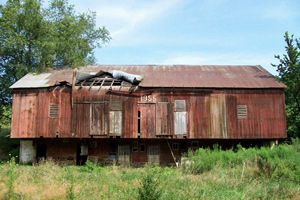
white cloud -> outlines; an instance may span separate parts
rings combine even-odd
[[[181,0],[151,1],[143,1],[143,2],[136,0],[127,0],[122,2],[122,4],[118,3],[114,3],[114,1],[110,1],[107,3],[102,2],[98,4],[96,9],[97,16],[97,20],[100,24],[98,25],[105,25],[110,32],[113,39],[110,45],[119,45],[122,43],[128,43],[128,39],[134,40],[138,30],[142,28],[142,26],[147,26],[148,29],[154,21],[162,19],[163,17],[172,13],[173,9],[181,3]]]

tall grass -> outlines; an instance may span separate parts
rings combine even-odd
[[[192,162],[190,166],[186,166],[186,170],[192,173],[197,174],[201,174],[210,171],[216,167],[221,168],[235,168],[247,165],[249,167],[256,167],[255,176],[261,176],[265,178],[270,178],[274,180],[279,179],[284,179],[296,182],[300,182],[300,140],[298,139],[293,140],[291,145],[287,144],[282,144],[273,148],[268,147],[254,148],[249,148],[247,149],[243,148],[239,145],[237,150],[232,149],[224,151],[217,146],[212,149],[207,148],[189,152],[188,156]]]
[[[271,149],[269,147],[244,149],[240,146],[237,150],[222,151],[216,145],[214,149],[200,149],[197,151],[189,153],[189,157],[192,161],[190,166],[187,165],[180,168],[161,167],[157,166],[153,167],[148,166],[143,168],[124,168],[117,166],[109,166],[103,167],[89,162],[86,166],[76,166],[60,167],[50,162],[46,162],[40,165],[34,166],[10,165],[10,163],[0,164],[0,199],[4,199],[8,191],[12,191],[20,199],[104,199],[114,200],[121,199],[150,199],[175,200],[198,199],[300,199],[299,174],[300,142],[295,140],[291,145],[280,145]],[[10,172],[12,168],[15,174],[14,178],[10,179]]]

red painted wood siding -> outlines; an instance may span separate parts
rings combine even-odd
[[[141,138],[157,138],[158,134],[165,131],[170,134],[173,138],[204,139],[259,139],[286,138],[286,126],[284,96],[284,91],[281,89],[245,89],[204,90],[188,89],[190,90],[167,89],[155,89],[132,92],[122,92],[105,90],[96,88],[82,87],[75,87],[73,91],[73,107],[71,110],[71,88],[66,86],[53,88],[43,89],[34,89],[14,90],[11,137],[14,138],[54,138],[57,131],[60,138],[91,138],[91,133],[98,138],[109,138],[109,108],[110,102],[121,101],[122,119],[122,133],[121,138],[138,138],[138,111],[141,111]],[[185,100],[186,105],[187,135],[174,135],[174,104],[175,100]],[[105,116],[97,116],[97,121],[96,126],[93,121],[95,116],[91,119],[91,109],[95,103],[104,103],[106,111],[102,112]],[[246,105],[247,109],[247,119],[237,119],[237,105]],[[58,118],[49,118],[49,104],[59,104],[59,113]],[[97,124],[105,123],[104,119],[108,119],[107,123],[108,135],[96,133],[97,128],[103,130]],[[91,122],[94,127],[92,132],[90,132]],[[147,94],[148,98],[140,97]],[[169,105],[163,108],[163,104]]]

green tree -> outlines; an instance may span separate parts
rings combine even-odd
[[[279,74],[279,78],[282,82],[286,84],[288,88],[285,90],[286,104],[287,128],[288,135],[290,138],[295,137],[300,137],[300,44],[299,39],[294,39],[293,35],[290,36],[287,31],[284,36],[286,44],[285,49],[286,53],[281,56],[277,55],[274,56],[279,60],[279,65],[271,64],[276,67]]]
[[[48,68],[58,68],[64,66],[68,66],[73,68],[95,63],[93,51],[96,47],[99,47],[110,40],[109,31],[104,27],[96,28],[95,12],[78,13],[74,10],[74,6],[69,4],[67,0],[50,0],[48,7],[43,7],[43,2],[40,0],[8,0],[5,5],[0,5],[0,82],[1,86],[0,91],[0,123],[5,119],[9,118],[9,114],[4,115],[11,103],[11,94],[9,88],[13,83],[29,72],[41,72]]]

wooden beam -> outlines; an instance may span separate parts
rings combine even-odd
[[[109,90],[111,90],[114,82],[114,79],[113,79],[110,86]]]
[[[94,84],[96,80],[97,79],[95,79],[90,86],[88,90],[92,89],[91,88]]]
[[[81,84],[80,87],[84,87],[83,86],[86,81],[85,79]]]
[[[106,79],[106,76],[102,81],[102,82],[99,89],[97,90],[100,91]]]
[[[176,167],[178,167],[178,162],[177,164],[176,159],[173,152],[168,140],[167,141],[168,145],[173,158],[175,163]]]

